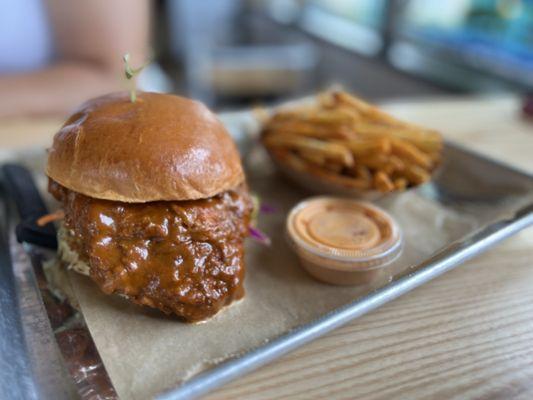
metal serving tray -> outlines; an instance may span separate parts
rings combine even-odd
[[[417,195],[439,204],[467,218],[471,217],[477,221],[476,228],[460,238],[449,243],[425,260],[399,272],[389,280],[362,295],[354,296],[348,303],[336,308],[309,322],[293,328],[279,336],[267,338],[266,343],[204,371],[185,381],[180,386],[157,395],[157,399],[188,399],[197,397],[267,363],[296,348],[386,303],[474,257],[506,238],[533,224],[533,176],[450,143],[445,143],[445,165],[435,181],[416,190]],[[246,114],[235,114],[222,117],[237,141],[242,152],[249,149],[253,135],[248,134],[254,128]],[[250,174],[251,186],[254,187],[254,175]],[[106,374],[105,368],[100,368],[100,374]],[[113,398],[109,394],[100,398]]]
[[[206,393],[295,349],[302,345],[311,341],[400,296],[478,255],[508,237],[533,224],[533,176],[496,161],[472,152],[454,144],[446,143],[445,150],[446,163],[435,182],[418,189],[421,195],[432,199],[452,209],[460,210],[461,214],[474,213],[475,217],[488,222],[460,239],[449,244],[422,262],[394,276],[390,282],[332,311],[313,321],[299,327],[239,357],[232,359],[196,376],[177,388],[161,394],[157,398],[161,400],[194,398]]]

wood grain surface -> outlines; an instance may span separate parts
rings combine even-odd
[[[530,228],[481,256],[367,315],[210,394],[208,399],[515,399],[533,399],[533,232]],[[521,119],[518,99],[509,96],[490,99],[428,99],[388,104],[387,108],[396,115],[441,130],[446,137],[483,153],[533,173],[533,123]],[[26,146],[47,144],[60,121],[23,120],[0,123],[0,149],[8,151]]]

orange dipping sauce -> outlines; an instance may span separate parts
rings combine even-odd
[[[342,198],[330,197],[315,197],[300,203],[290,211],[287,221],[287,232],[291,243],[299,257],[302,265],[314,278],[325,282],[340,285],[350,285],[368,283],[380,274],[382,270],[400,255],[402,248],[402,237],[399,227],[392,217],[383,210],[369,203]]]

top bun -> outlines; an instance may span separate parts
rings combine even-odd
[[[138,203],[162,200],[189,200],[207,198],[237,186],[245,180],[238,152],[234,143],[222,124],[203,104],[181,97],[171,95],[140,92],[135,102],[131,102],[128,93],[116,93],[90,100],[69,118],[54,138],[53,145],[49,150],[46,174],[52,179],[70,190],[95,198],[117,201]]]

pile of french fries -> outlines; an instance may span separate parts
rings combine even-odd
[[[362,190],[376,190],[382,192],[400,191],[427,182],[440,162],[442,147],[442,136],[435,131],[400,121],[377,108],[343,91],[329,91],[318,95],[315,103],[279,109],[263,124],[262,141],[266,148],[277,161],[292,169],[302,172],[306,172],[344,187]]]

